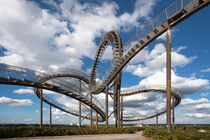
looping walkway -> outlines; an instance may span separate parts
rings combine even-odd
[[[95,98],[89,95],[82,94],[78,95],[79,87],[75,83],[69,82],[61,77],[72,77],[81,80],[90,86],[85,89],[80,89],[84,92],[90,92],[92,96],[92,94],[97,94],[104,93],[106,88],[112,83],[114,84],[117,92],[119,92],[120,88],[121,72],[125,65],[130,62],[130,60],[151,42],[165,32],[167,29],[172,27],[179,23],[196,12],[210,4],[210,0],[177,0],[142,28],[123,46],[121,39],[119,35],[116,31],[111,31],[106,34],[105,35],[99,44],[93,64],[92,70],[90,76],[83,72],[77,70],[71,69],[60,70],[51,72],[43,73],[29,69],[5,64],[0,64],[0,84],[6,84],[33,87],[36,94],[40,99],[40,89],[45,89],[53,91],[67,96],[75,99],[83,103],[96,111],[100,116],[98,121],[102,122],[105,121],[106,116],[104,106]],[[152,92],[165,93],[166,91],[165,86],[157,85],[147,85],[141,86],[121,90],[121,94],[118,96],[128,96],[148,92]],[[101,76],[97,82],[96,77],[98,66],[107,47],[112,46],[113,56],[112,60]],[[78,111],[73,110],[69,110],[66,106],[59,103],[47,96],[43,94],[43,101],[67,113],[77,116],[79,116]],[[166,110],[163,110],[146,116],[123,117],[123,121],[132,121],[148,119],[162,114],[166,112]],[[181,102],[181,95],[177,89],[172,88],[172,95],[175,99],[175,107]],[[86,114],[82,114],[81,117],[88,119],[96,120],[96,117],[90,117]],[[112,94],[115,95],[116,93]]]

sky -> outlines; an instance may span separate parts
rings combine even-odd
[[[72,68],[90,73],[94,56],[98,45],[104,34],[112,30],[116,30],[120,35],[124,45],[129,39],[129,38],[139,30],[154,17],[170,5],[174,1],[160,0],[132,0],[128,1],[116,0],[57,0],[0,0],[0,63],[4,63],[32,69],[39,71],[46,71],[55,69]],[[185,124],[191,123],[210,124],[210,65],[209,60],[210,46],[209,33],[210,17],[209,19],[210,7],[206,7],[172,28],[172,87],[176,88],[182,93],[182,100],[179,106],[175,109],[176,123]],[[166,35],[165,33],[152,42],[140,52],[123,68],[122,75],[122,88],[127,88],[140,85],[159,84],[165,85],[166,81]],[[8,85],[0,85],[0,124],[11,123],[15,123],[39,124],[39,114],[40,102],[33,92],[33,88],[20,86]],[[124,115],[135,115],[137,116],[146,115],[152,112],[157,112],[165,107],[165,94],[157,93],[145,93],[126,97],[124,99]],[[60,111],[60,110],[53,108],[53,124],[78,124],[78,118]],[[47,91],[43,92],[58,102],[63,104],[69,108],[76,110],[78,107],[78,101],[57,93]],[[102,74],[105,67],[112,60],[111,49],[107,49],[99,66],[98,76]],[[44,103],[44,123],[49,125],[49,105]],[[155,123],[155,117],[149,120],[133,122],[134,123]],[[105,105],[103,94],[93,96]],[[165,123],[165,113],[159,117],[159,123]],[[109,98],[110,105],[109,112],[112,110],[112,100]],[[109,119],[110,123],[114,123],[113,116]],[[82,124],[88,124],[89,120],[85,120]],[[87,112],[87,108],[83,107],[83,112]]]

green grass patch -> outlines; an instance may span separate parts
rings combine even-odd
[[[143,136],[149,137],[154,139],[157,140],[210,140],[210,126],[195,126],[197,127],[189,126],[177,126],[175,129],[174,134],[171,133],[166,130],[166,127],[160,126],[162,127],[158,127],[158,128],[150,126],[151,127],[146,127],[143,133]],[[200,132],[197,130],[205,130],[205,132]]]
[[[39,126],[0,126],[0,138],[7,138],[22,137],[26,137],[45,136],[54,136],[73,135],[80,135],[99,134],[106,134],[125,133],[134,133],[143,129],[144,128],[135,127],[119,128],[119,129],[112,127],[111,127],[107,129],[103,127],[99,127],[99,129],[92,129],[88,127],[82,127],[80,130],[78,127],[66,126],[55,126],[51,127],[47,126],[43,126],[41,129]]]

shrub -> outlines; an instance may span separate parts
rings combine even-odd
[[[181,127],[176,127],[175,132],[176,133],[172,134],[171,133],[167,131],[165,127],[161,127],[157,128],[153,127],[148,127],[144,130],[143,135],[149,137],[154,138],[152,139],[163,140],[161,139],[168,140],[210,140],[210,126],[208,127],[200,127],[184,126],[186,127],[179,126]],[[199,129],[203,128],[201,129],[207,128],[206,131],[207,132],[198,132]]]
[[[89,128],[90,127],[82,127],[82,129],[77,128],[79,127],[71,126],[52,126],[54,127],[45,126],[41,128],[38,126],[0,126],[0,138],[6,138],[21,137],[25,137],[44,136],[52,136],[71,135],[78,135],[97,134],[105,134],[124,133],[134,133],[137,131],[143,130],[143,128],[135,127],[131,127],[116,129],[118,128],[111,127],[107,129],[104,127],[100,127],[98,130]]]

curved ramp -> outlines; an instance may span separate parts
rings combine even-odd
[[[70,83],[66,81],[59,79],[52,80],[42,83],[43,79],[45,79],[45,81],[49,79],[49,77],[54,77],[59,76],[61,75],[50,75],[39,72],[33,70],[15,66],[3,64],[0,64],[0,84],[5,84],[16,85],[32,87],[45,89],[59,93],[73,98],[80,101],[93,109],[100,114],[101,117],[99,121],[104,121],[105,117],[105,110],[101,103],[99,102],[95,99],[93,99],[91,103],[90,98],[90,96],[86,96],[82,94],[79,97],[78,93],[78,89],[77,89]],[[74,111],[70,114],[75,115]],[[85,79],[85,77],[84,77],[80,79]],[[69,113],[72,111],[68,111]],[[56,102],[55,105],[57,104]]]
[[[140,85],[142,86],[131,87],[133,88],[125,89],[121,90],[121,96],[128,96],[138,94],[149,92],[156,93],[154,92],[161,93],[166,93],[166,86],[162,85]],[[166,111],[166,109],[164,110],[150,114],[146,116],[137,116],[127,117],[123,117],[123,121],[135,121],[144,120],[152,118],[156,116],[158,116],[165,113]],[[181,101],[181,94],[176,88],[172,88],[171,91],[172,96],[175,98],[175,104],[174,102],[175,108]]]
[[[151,42],[155,39],[161,35],[169,28],[174,26],[193,14],[194,13],[210,4],[210,0],[177,0],[157,16],[153,19],[146,25],[142,28],[133,36],[131,38],[123,47],[123,52],[125,52],[121,59],[116,65],[113,59],[102,76],[104,74],[103,78],[100,78],[99,82],[92,92],[96,94],[100,93],[101,92],[105,89],[106,85],[109,85],[117,75],[130,60]]]

